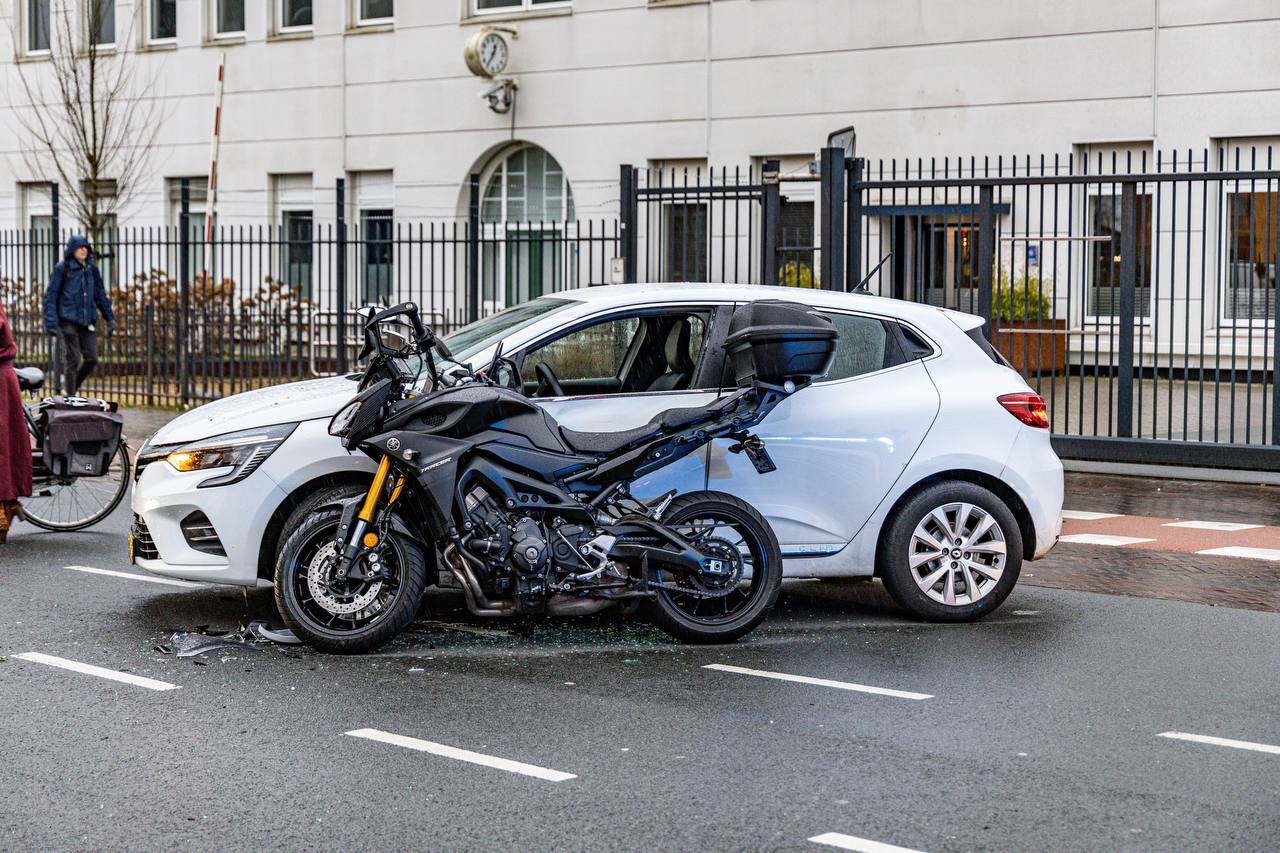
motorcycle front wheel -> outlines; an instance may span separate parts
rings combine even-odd
[[[662,515],[661,522],[692,543],[703,553],[717,558],[713,570],[695,576],[651,568],[651,583],[657,595],[651,607],[651,621],[671,636],[688,643],[729,643],[747,634],[766,618],[778,598],[783,574],[781,549],[768,522],[755,508],[732,495],[704,490],[676,498]]]
[[[427,571],[425,554],[418,545],[392,533],[379,555],[385,578],[371,582],[334,580],[341,544],[339,534],[342,512],[337,508],[312,513],[287,536],[276,566],[275,597],[280,616],[311,647],[334,654],[361,654],[379,648],[399,635],[414,619],[426,585]]]

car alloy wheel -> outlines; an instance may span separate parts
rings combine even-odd
[[[977,602],[997,587],[1005,568],[1007,556],[1005,534],[995,517],[981,507],[965,502],[952,502],[933,508],[916,526],[911,539],[908,562],[912,577],[922,592],[934,601],[948,606],[965,605]]]

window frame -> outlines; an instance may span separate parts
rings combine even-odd
[[[145,17],[144,44],[148,47],[155,47],[176,46],[178,39],[178,0],[172,0],[174,7],[174,34],[170,36],[157,37],[154,33],[157,18],[155,6],[160,0],[146,0]]]
[[[283,35],[311,34],[315,31],[314,15],[316,3],[312,2],[312,16],[311,23],[304,25],[286,25],[286,4],[291,0],[275,0],[274,6],[275,18],[275,33]]]
[[[209,13],[209,25],[210,41],[216,42],[242,40],[246,38],[248,26],[248,14],[246,4],[247,0],[238,0],[241,4],[241,13],[243,28],[239,30],[229,30],[223,31],[219,29],[221,5],[229,0],[210,0],[208,9]]]
[[[1119,311],[1109,314],[1093,312],[1091,293],[1097,286],[1092,254],[1104,243],[1110,247],[1114,275],[1118,277],[1120,262],[1114,260],[1121,251],[1114,238],[1104,241],[1092,239],[1103,235],[1094,233],[1094,204],[1101,204],[1102,199],[1112,199],[1116,227],[1113,231],[1114,235],[1121,236],[1119,229],[1122,201],[1122,188],[1118,182],[1106,180],[1108,176],[1100,176],[1098,183],[1086,185],[1082,210],[1084,221],[1083,233],[1090,238],[1082,247],[1084,295],[1081,306],[1083,328],[1118,328],[1120,319]],[[1139,182],[1136,193],[1136,202],[1139,230],[1136,236],[1139,251],[1138,276],[1146,279],[1146,284],[1139,282],[1135,290],[1147,289],[1149,300],[1153,300],[1158,286],[1154,273],[1154,255],[1158,210],[1153,185]],[[1153,301],[1148,302],[1145,315],[1135,291],[1134,328],[1143,328],[1151,324],[1156,308]],[[1144,197],[1150,212],[1144,218],[1141,209],[1144,205]],[[1121,286],[1112,284],[1117,290]]]
[[[20,6],[21,48],[20,55],[25,58],[49,57],[52,53],[53,33],[52,13],[53,0],[24,0]],[[34,19],[32,12],[32,5],[41,2],[45,4],[46,19],[45,36],[48,43],[47,47],[37,49],[31,48],[32,23]]]
[[[354,7],[352,10],[352,18],[355,28],[382,27],[394,25],[396,19],[395,17],[394,0],[393,1],[393,11],[390,17],[366,18],[363,13],[365,0],[352,0]]]
[[[551,330],[523,344],[510,356],[523,380],[524,362],[530,352],[545,347],[581,330],[612,321],[682,313],[705,313],[708,319],[701,350],[695,357],[695,366],[692,384],[703,385],[711,382],[715,387],[692,388],[677,390],[619,392],[612,394],[536,398],[540,401],[584,399],[589,396],[603,396],[612,399],[645,396],[681,394],[716,394],[724,388],[722,344],[728,317],[735,305],[731,300],[707,300],[609,307],[595,314],[577,318],[567,325]],[[628,353],[628,362],[634,357]]]
[[[482,17],[508,15],[509,16],[534,14],[546,10],[572,9],[573,0],[546,0],[542,3],[537,0],[515,0],[516,5],[507,6],[490,9],[480,9],[479,0],[466,0],[467,10],[471,16],[478,18]]]

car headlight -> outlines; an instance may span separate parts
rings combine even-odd
[[[355,400],[344,407],[332,418],[328,427],[328,433],[333,436],[342,437],[346,435],[361,407],[363,401]]]
[[[177,471],[184,472],[212,469],[231,468],[231,472],[199,482],[198,488],[221,486],[240,482],[252,474],[296,429],[297,424],[293,423],[240,431],[217,436],[184,445],[168,454],[165,461]]]

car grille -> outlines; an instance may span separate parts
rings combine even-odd
[[[159,560],[160,556],[145,522],[141,515],[135,514],[134,521],[131,531],[135,559]]]
[[[184,518],[180,525],[187,543],[192,549],[200,552],[217,556],[226,556],[225,549],[213,525],[206,515],[200,511],[196,511]]]

